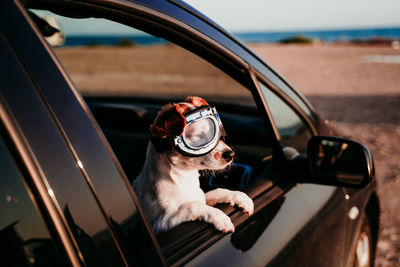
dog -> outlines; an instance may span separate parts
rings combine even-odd
[[[207,170],[218,171],[223,170],[231,164],[234,158],[234,151],[220,138],[224,136],[224,130],[215,109],[211,108],[205,100],[199,97],[192,96],[186,98],[184,102],[165,105],[157,115],[154,122],[150,126],[151,140],[148,145],[144,166],[140,174],[133,182],[133,186],[142,204],[144,210],[156,234],[169,230],[184,222],[199,220],[212,224],[218,230],[224,232],[233,232],[235,228],[229,217],[219,209],[211,207],[218,203],[228,203],[232,206],[236,205],[249,215],[253,215],[254,205],[252,199],[242,192],[219,188],[213,190],[206,193],[200,188],[199,170]],[[205,149],[204,147],[206,142],[214,142]]]

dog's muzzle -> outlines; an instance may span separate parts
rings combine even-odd
[[[179,151],[184,154],[190,156],[200,156],[206,154],[212,150],[217,146],[220,139],[226,136],[222,123],[216,109],[209,106],[202,106],[185,115],[187,125],[185,127],[182,135],[174,138],[174,144]]]

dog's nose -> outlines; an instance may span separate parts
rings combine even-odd
[[[232,160],[233,160],[233,159],[235,155],[235,154],[232,150],[228,150],[226,151],[222,154],[222,157],[228,162]]]

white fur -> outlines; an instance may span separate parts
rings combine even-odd
[[[174,150],[169,152],[158,153],[150,141],[147,151],[145,163],[141,173],[134,181],[133,186],[141,201],[145,212],[150,220],[152,226],[156,233],[168,230],[184,222],[188,221],[201,220],[214,225],[216,229],[225,232],[234,232],[234,226],[228,216],[220,210],[211,206],[217,203],[228,203],[232,205],[237,205],[250,215],[253,213],[254,206],[253,202],[245,193],[237,191],[232,191],[225,189],[215,189],[205,194],[200,187],[199,178],[199,170],[220,170],[225,168],[232,162],[228,162],[222,157],[222,153],[231,149],[221,140],[215,149],[205,155],[198,157],[187,157]]]

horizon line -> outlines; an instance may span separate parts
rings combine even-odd
[[[316,28],[290,29],[274,30],[252,29],[246,30],[228,31],[235,35],[241,34],[264,33],[285,33],[308,32],[321,32],[325,31],[328,32],[333,31],[331,32],[338,31],[346,31],[369,30],[375,30],[396,29],[400,29],[400,25],[390,25],[386,26],[373,26],[353,27],[323,28]],[[128,32],[106,32],[102,33],[96,32],[91,32],[87,33],[69,33],[68,36],[72,36],[77,37],[82,36],[135,36],[144,37],[151,36],[153,35],[143,32],[134,33]],[[159,38],[154,36],[152,37]]]
[[[269,30],[261,29],[253,29],[233,30],[228,31],[236,34],[247,33],[263,32],[267,33],[296,32],[304,31],[305,32],[331,31],[341,31],[364,30],[369,30],[392,29],[400,29],[400,24],[396,24],[398,25],[386,25],[372,26],[374,25],[366,26],[333,26],[329,27],[301,28],[293,28],[271,29],[267,29]]]

